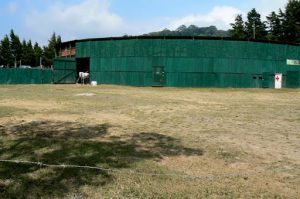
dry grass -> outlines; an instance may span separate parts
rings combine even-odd
[[[63,169],[41,168],[35,166],[0,163],[0,197],[53,198],[75,197],[80,198],[300,198],[300,90],[283,90],[199,89],[151,88],[139,88],[112,86],[104,86],[92,87],[72,85],[29,85],[27,86],[0,86],[0,158],[29,160],[55,163],[75,164],[106,167],[120,170],[120,172],[103,172],[74,169]],[[179,175],[204,176],[242,173],[244,177],[218,177],[210,179],[193,179],[178,177],[172,177],[129,175],[128,170],[150,173],[175,173]],[[83,93],[94,93],[94,96],[77,96]]]

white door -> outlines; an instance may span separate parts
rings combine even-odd
[[[276,73],[275,76],[275,89],[281,89],[283,84],[283,80],[282,75],[281,73]]]

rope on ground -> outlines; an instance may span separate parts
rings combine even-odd
[[[189,179],[200,180],[212,180],[228,178],[247,178],[251,175],[255,175],[257,173],[255,172],[251,172],[229,173],[214,175],[214,174],[198,176],[194,176],[186,174],[166,173],[148,173],[131,170],[123,171],[125,170],[107,168],[92,166],[86,166],[67,164],[48,164],[41,162],[28,161],[20,160],[0,160],[0,162],[5,163],[24,164],[33,165],[41,167],[62,168],[72,168],[83,169],[96,170],[108,172],[113,172],[123,174],[131,175],[148,176],[170,177],[176,177]]]

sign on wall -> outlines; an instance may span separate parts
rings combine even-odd
[[[276,73],[275,76],[275,89],[281,89],[283,84],[283,77],[281,73]]]
[[[287,59],[287,65],[296,65],[300,66],[300,60],[293,60]]]

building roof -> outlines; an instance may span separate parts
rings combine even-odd
[[[116,40],[133,40],[154,39],[161,39],[172,40],[176,39],[193,40],[215,40],[236,41],[243,41],[252,42],[267,43],[276,44],[287,45],[300,46],[300,43],[283,42],[279,41],[264,40],[254,39],[239,39],[228,37],[220,37],[200,36],[125,36],[121,37],[116,37],[96,38],[91,38],[75,40],[68,41],[61,43],[60,47],[64,48],[70,46],[74,47],[77,42],[98,41],[107,41],[111,40],[115,41]]]

